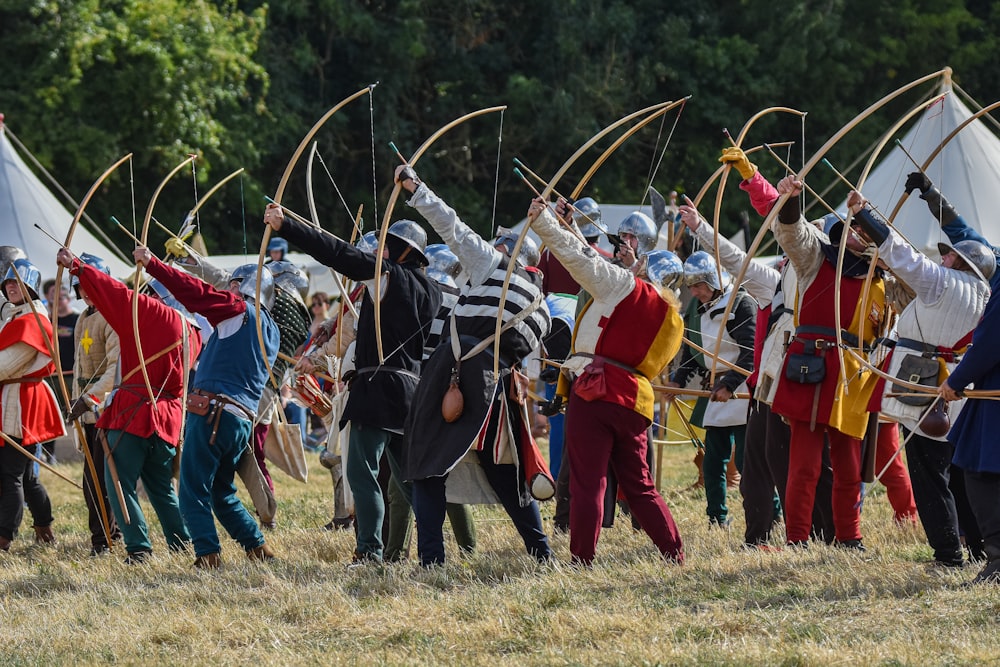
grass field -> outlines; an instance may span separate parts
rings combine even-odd
[[[235,542],[223,543],[224,568],[216,573],[192,570],[190,555],[169,553],[157,533],[154,559],[140,566],[124,566],[120,549],[110,557],[91,558],[81,492],[45,472],[42,477],[53,499],[59,543],[54,547],[34,546],[24,533],[0,560],[0,622],[4,631],[0,664],[445,664],[467,665],[604,664],[996,664],[1000,655],[1000,587],[962,588],[977,570],[942,570],[929,566],[931,554],[919,529],[897,527],[881,489],[869,496],[862,517],[867,552],[862,554],[815,545],[807,551],[748,552],[742,549],[742,511],[737,493],[730,493],[732,528],[709,530],[702,492],[680,491],[694,480],[691,446],[669,446],[664,455],[664,492],[685,540],[687,563],[679,567],[663,563],[647,538],[622,519],[602,534],[595,568],[585,571],[569,567],[568,537],[552,537],[557,563],[539,566],[527,557],[505,514],[492,507],[475,507],[481,549],[471,557],[459,558],[451,541],[447,566],[427,571],[413,563],[348,569],[354,535],[322,531],[331,514],[329,473],[311,455],[309,484],[300,484],[278,473],[279,527],[267,535],[280,560],[268,565],[249,563]],[[547,528],[551,526],[552,503],[541,506]],[[81,466],[68,464],[61,469],[79,478]]]

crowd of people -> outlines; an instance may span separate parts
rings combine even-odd
[[[669,564],[685,562],[682,536],[653,479],[651,436],[659,392],[700,397],[691,421],[706,433],[701,467],[708,525],[723,530],[733,522],[728,490],[736,470],[745,518],[744,546],[749,550],[808,549],[813,541],[864,552],[860,518],[864,482],[882,481],[898,524],[921,524],[939,567],[983,563],[975,583],[1000,583],[1000,449],[989,439],[1000,358],[988,341],[1000,323],[993,297],[1000,252],[966,222],[922,171],[909,175],[905,192],[918,191],[943,229],[938,262],[912,247],[854,190],[846,211],[810,221],[802,215],[801,182],[791,174],[772,186],[739,148],[727,148],[719,159],[738,170],[754,211],[768,220],[785,257],[773,267],[714,232],[689,199],[661,208],[656,220],[634,211],[610,233],[593,198],[530,201],[526,225],[540,240],[502,228],[490,239],[480,235],[406,164],[393,175],[411,207],[443,243],[428,245],[426,226],[407,218],[351,244],[270,203],[263,216],[272,238],[268,261],[224,272],[179,239],[168,240],[164,262],[140,245],[133,253],[139,269],[131,286],[112,277],[103,259],[61,248],[55,256],[87,310],[72,314],[69,291],[53,283],[43,290],[37,266],[15,248],[3,248],[0,376],[3,442],[0,446],[0,551],[10,551],[27,505],[38,542],[55,542],[51,504],[39,477],[43,448],[78,420],[93,467],[85,471],[84,490],[94,557],[123,542],[128,565],[147,561],[154,547],[136,490],[141,481],[170,550],[189,551],[200,569],[223,565],[216,519],[252,561],[276,557],[264,534],[277,525],[275,493],[264,452],[296,423],[308,445],[306,404],[326,435],[319,461],[331,471],[334,515],[326,529],[356,531],[352,567],[408,559],[415,517],[417,560],[427,568],[445,563],[445,516],[462,552],[478,547],[471,504],[500,503],[532,557],[543,563],[554,557],[537,502],[556,499],[554,530],[568,532],[572,562],[584,568],[594,563],[600,534],[621,506]],[[285,258],[294,246],[334,270],[341,299],[309,293],[307,275]],[[549,419],[548,462],[534,440],[535,410]],[[72,389],[63,400],[45,379],[59,373]],[[252,509],[238,500],[236,477],[251,491]],[[542,360],[529,376],[527,359]]]

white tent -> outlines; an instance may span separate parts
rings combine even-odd
[[[979,117],[961,130],[927,168],[926,173],[966,222],[994,244],[1000,243],[1000,140]],[[918,163],[923,163],[952,130],[973,115],[948,82],[940,92],[947,93],[943,99],[928,108],[900,142]],[[886,216],[890,215],[902,193],[907,175],[918,169],[899,146],[894,146],[872,171],[862,187],[863,194]],[[913,191],[894,220],[895,227],[919,250],[932,257],[938,258],[937,242],[948,241],[917,191]],[[845,201],[837,209],[846,210]]]
[[[35,175],[14,148],[0,119],[0,245],[11,245],[23,249],[42,274],[43,279],[54,278],[57,268],[55,257],[59,245],[34,228],[35,223],[61,242],[66,238],[73,216]],[[114,275],[122,277],[129,273],[130,267],[83,227],[79,224],[71,244],[73,252],[78,255],[84,252],[99,256],[107,261]]]

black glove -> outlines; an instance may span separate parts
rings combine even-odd
[[[538,413],[547,417],[551,417],[559,414],[563,411],[565,404],[562,396],[558,395],[548,401],[538,402],[537,407]]]
[[[546,365],[539,373],[539,380],[548,384],[554,384],[558,379],[560,370],[558,367]]]
[[[76,399],[75,399],[71,405],[66,421],[71,422],[75,421],[81,417],[84,414],[92,410],[90,405],[85,398],[81,397]]]
[[[907,177],[905,184],[905,192],[908,196],[914,189],[919,189],[922,194],[927,192],[933,185],[929,178],[922,172],[912,172]]]

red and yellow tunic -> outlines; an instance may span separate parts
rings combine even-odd
[[[53,341],[51,324],[41,313],[42,304],[36,303],[39,313],[37,319],[30,309],[30,304],[18,308],[21,312],[0,329],[0,352],[16,355],[18,362],[8,365],[6,359],[0,373],[0,382],[4,383],[0,405],[0,423],[5,425],[4,432],[14,438],[20,438],[25,446],[48,441],[65,435],[65,426],[53,391],[42,379],[55,373],[55,366],[51,359],[47,341]]]

